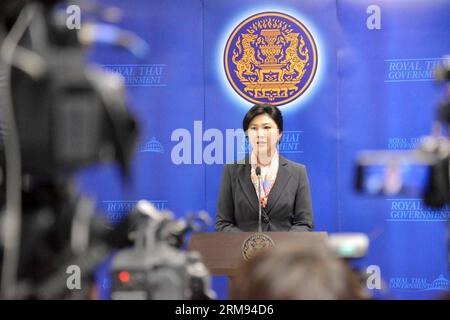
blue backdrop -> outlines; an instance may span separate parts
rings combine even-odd
[[[326,0],[316,1],[185,0],[157,1],[133,0],[128,1],[104,0],[104,4],[118,6],[125,15],[119,26],[135,32],[149,44],[150,52],[140,59],[121,49],[99,44],[93,48],[89,59],[106,69],[124,75],[131,111],[139,119],[141,131],[139,145],[132,164],[132,183],[129,189],[124,188],[117,166],[96,166],[85,169],[77,176],[81,191],[96,198],[99,209],[113,222],[121,219],[137,200],[144,198],[152,201],[158,208],[172,210],[179,218],[191,211],[206,210],[214,218],[223,162],[244,156],[246,149],[239,138],[232,147],[226,133],[241,128],[242,118],[252,104],[235,91],[227,79],[224,66],[224,52],[226,44],[234,29],[247,18],[262,12],[277,12],[288,15],[299,21],[309,30],[317,49],[317,70],[309,87],[296,99],[280,107],[285,119],[284,135],[280,150],[288,159],[306,164],[310,178],[316,230],[329,232],[358,231],[368,233],[371,242],[368,254],[358,265],[363,269],[370,265],[379,265],[384,283],[382,290],[373,289],[374,296],[403,299],[435,297],[445,289],[449,289],[445,221],[450,215],[448,207],[432,214],[419,199],[379,197],[371,198],[356,194],[353,189],[354,165],[357,152],[363,149],[414,149],[421,136],[429,133],[441,92],[432,81],[432,71],[441,61],[442,56],[450,52],[448,33],[450,29],[450,0],[425,1]],[[224,278],[214,277],[214,287],[221,298],[226,298]],[[82,14],[82,23],[90,18]],[[108,285],[106,280],[102,285],[106,292]],[[230,156],[226,149],[234,150]]]

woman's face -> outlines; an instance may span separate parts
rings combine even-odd
[[[261,114],[252,119],[249,125],[247,133],[250,143],[254,151],[260,156],[271,156],[275,150],[278,142],[281,138],[281,134],[278,129],[278,126],[270,116],[266,114]]]

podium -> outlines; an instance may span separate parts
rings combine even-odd
[[[201,253],[204,263],[212,275],[227,275],[231,280],[245,260],[242,253],[242,249],[244,241],[255,232],[216,232],[212,233],[194,233],[191,237],[188,248],[191,251],[197,251]],[[295,243],[310,242],[326,244],[328,238],[326,232],[265,232],[264,234],[268,236],[273,240],[275,247],[279,244],[286,242]]]

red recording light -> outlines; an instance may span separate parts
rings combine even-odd
[[[130,273],[126,271],[122,271],[118,274],[118,278],[122,283],[126,283],[129,282],[130,278]]]

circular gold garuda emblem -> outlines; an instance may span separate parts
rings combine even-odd
[[[235,91],[243,98],[253,103],[269,103],[276,106],[288,103],[298,98],[309,88],[316,73],[318,58],[316,44],[309,30],[299,21],[295,18],[286,14],[277,12],[264,12],[250,17],[239,24],[232,33],[227,42],[224,53],[224,65],[227,78]]]
[[[261,233],[256,233],[251,235],[244,241],[242,249],[243,258],[247,261],[260,252],[267,249],[274,247],[274,243],[272,239],[268,235]]]

